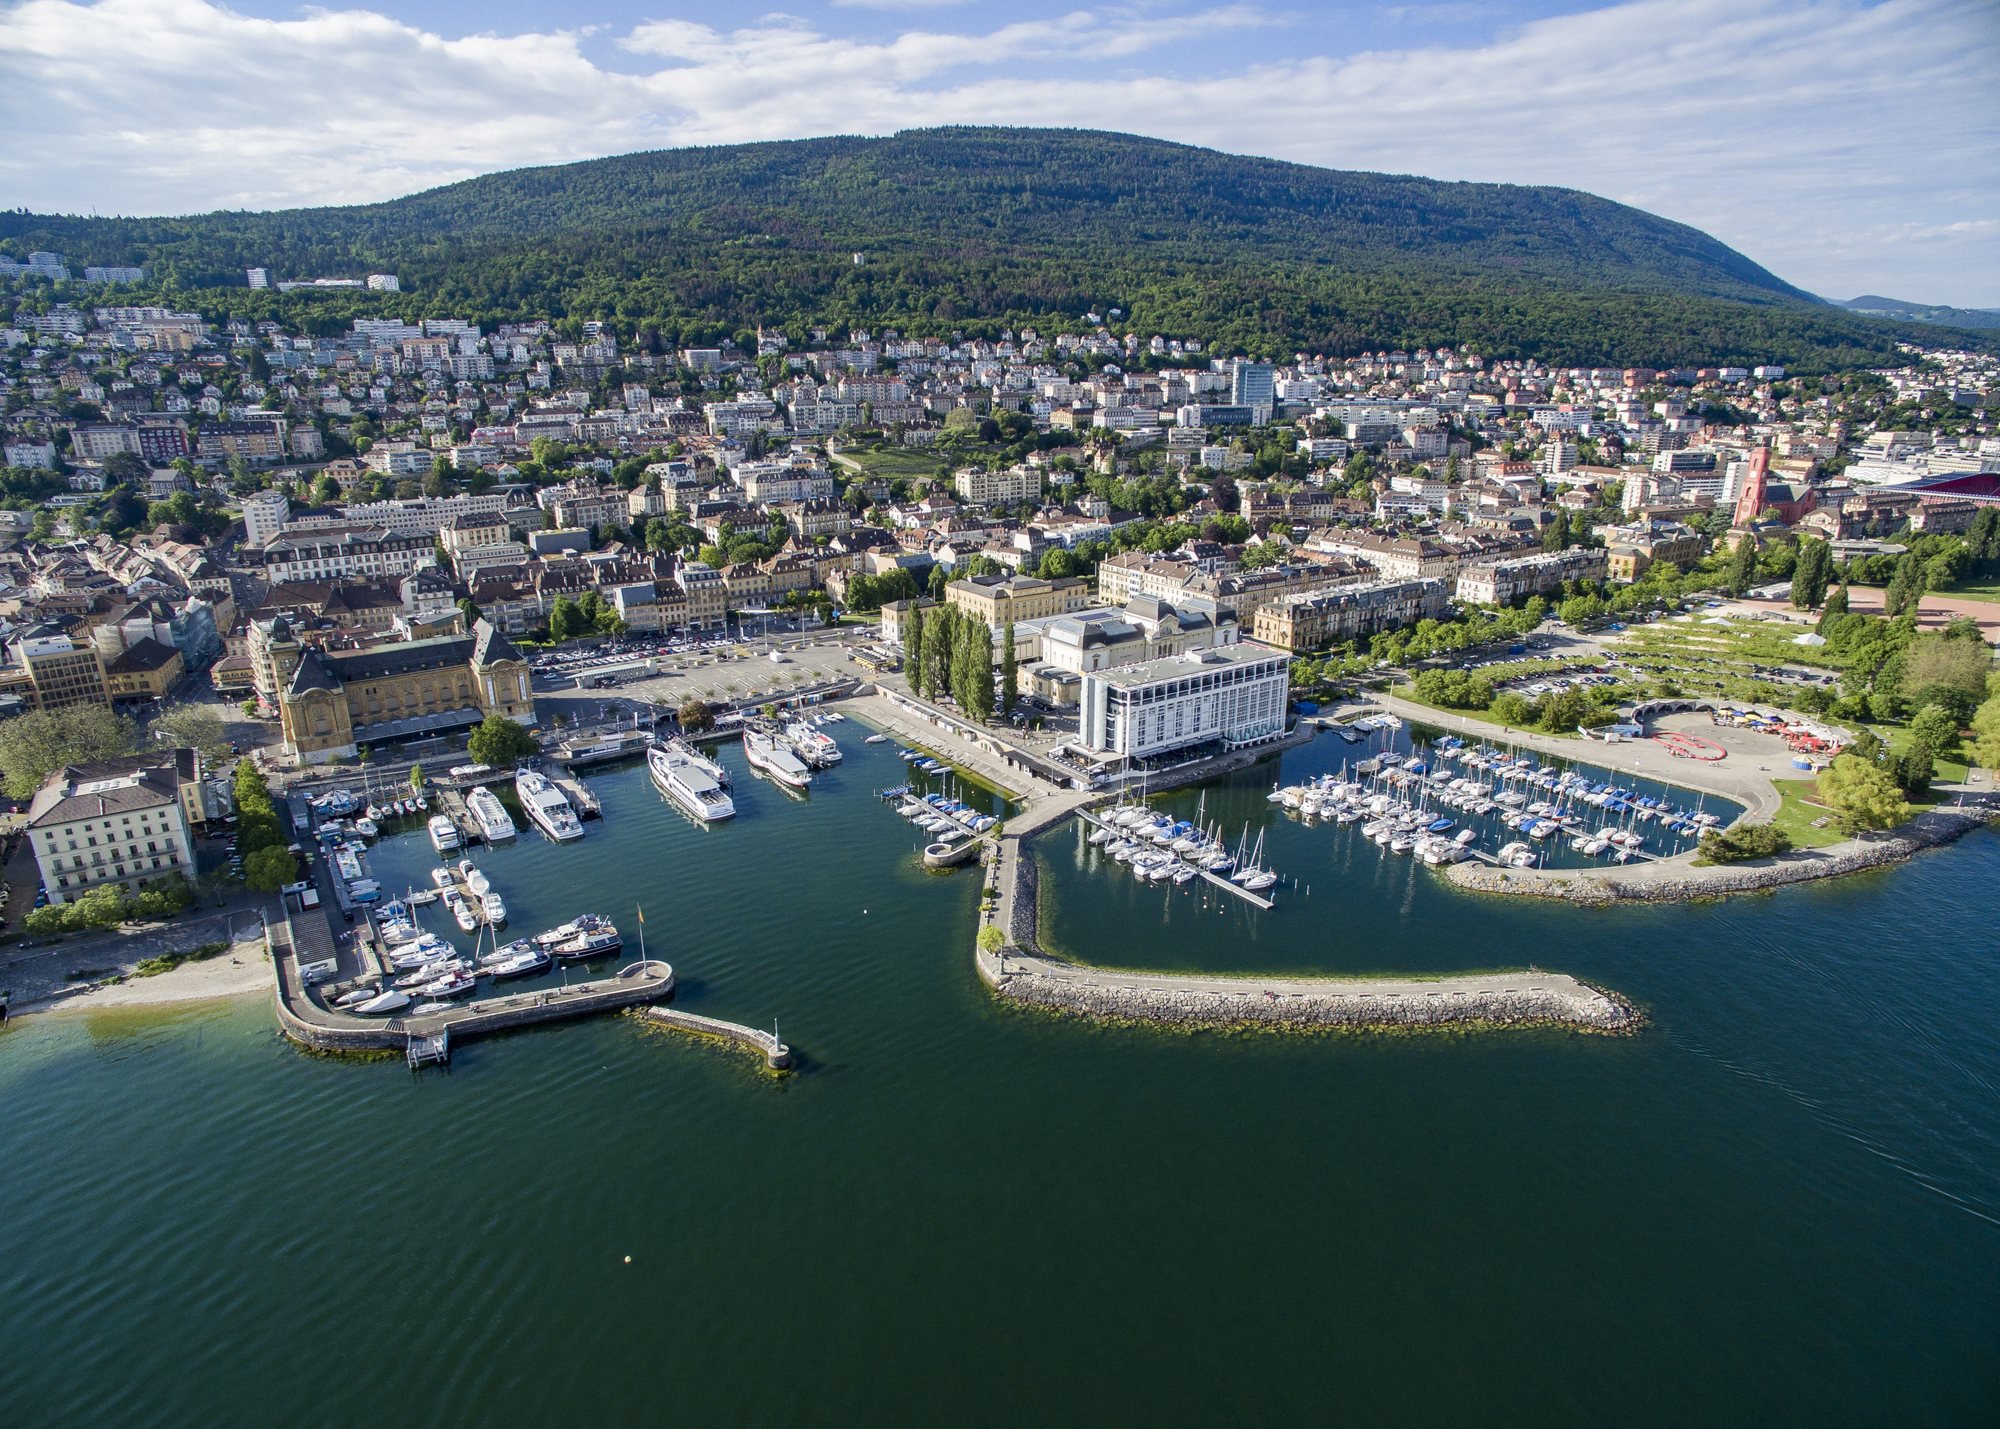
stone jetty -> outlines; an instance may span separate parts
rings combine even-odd
[[[1099,1018],[1185,1028],[1263,1026],[1286,1030],[1551,1025],[1608,1033],[1636,1031],[1644,1019],[1627,1000],[1567,975],[1538,971],[1402,978],[1241,978],[1114,971],[1073,963],[1043,953],[1038,942],[1038,879],[1029,843],[1071,811],[1051,805],[1039,818],[1013,821],[988,867],[990,906],[983,915],[975,957],[980,976],[996,994],[1019,1003]]]

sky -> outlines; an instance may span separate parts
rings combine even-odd
[[[475,7],[429,0],[377,0],[367,8],[201,0],[0,0],[0,207],[79,213],[161,214],[378,200],[498,170],[678,145],[893,131],[946,123],[1030,124],[1115,130],[1323,166],[1585,189],[1705,229],[1789,281],[1834,299],[1874,293],[1912,301],[2000,306],[2000,0],[1521,0],[1396,4],[1149,0],[1086,6],[1062,0],[796,0],[781,10],[655,0],[487,0]]]

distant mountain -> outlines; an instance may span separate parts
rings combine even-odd
[[[1122,325],[1276,355],[1302,347],[1335,352],[1453,343],[1496,355],[1606,364],[1780,361],[1802,372],[1881,361],[1918,328],[1869,320],[1823,303],[1694,228],[1576,191],[1332,171],[1122,135],[1034,129],[945,128],[875,139],[833,138],[653,152],[492,175],[376,205],[128,220],[0,214],[0,248],[64,251],[72,263],[144,263],[162,294],[222,316],[278,316],[331,329],[356,314],[610,320],[664,344],[703,342],[763,324],[994,331],[1007,324],[1075,325],[1085,311],[1123,310]],[[251,293],[242,270],[253,265],[285,277],[396,271],[402,295]]]
[[[1864,295],[1844,302],[1836,300],[1836,305],[1847,310],[1871,316],[1972,329],[2000,329],[2000,309],[1973,309],[1915,303],[1872,295]]]

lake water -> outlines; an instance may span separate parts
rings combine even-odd
[[[775,1080],[755,1060],[613,1018],[462,1046],[448,1075],[301,1055],[257,1002],[164,1013],[39,1018],[0,1034],[0,1322],[9,1424],[784,1422],[1313,1422],[1959,1424],[1993,1423],[2000,1387],[2000,990],[1989,899],[2000,882],[2000,839],[1984,833],[1895,870],[1718,905],[1591,910],[1456,895],[1431,871],[1270,810],[1271,764],[1206,796],[1233,823],[1268,819],[1270,860],[1292,881],[1271,913],[1211,904],[1094,868],[1066,830],[1043,844],[1050,938],[1102,961],[1165,967],[1421,971],[1539,963],[1607,984],[1643,1004],[1654,1024],[1636,1039],[1565,1034],[1185,1036],[1106,1030],[997,1006],[970,970],[977,878],[918,869],[920,836],[869,795],[904,767],[844,725],[847,762],[799,802],[737,771],[738,819],[703,830],[673,812],[634,763],[589,776],[608,814],[583,843],[557,848],[532,835],[480,856],[525,934],[588,909],[645,915],[650,951],[675,963],[683,1008],[781,1028],[806,1065]],[[375,850],[378,875],[415,881],[434,860],[418,833]],[[1326,739],[1285,757],[1287,781],[1340,757]]]

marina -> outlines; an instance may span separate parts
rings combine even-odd
[[[877,1404],[882,1364],[954,1418],[1034,1419],[1057,1396],[1075,1417],[1226,1418],[1232,1393],[1175,1363],[1133,1300],[1199,1316],[1227,1297],[1209,1353],[1278,1367],[1257,1392],[1273,1413],[1322,1414],[1327,1370],[1366,1365],[1345,1411],[1395,1423],[1445,1338],[1457,1358],[1433,1405],[1468,1422],[1733,1421],[1746,1411],[1784,1423],[1898,1418],[1887,1383],[1920,1385],[1939,1422],[1980,1423],[1994,1260],[1986,1214],[2000,1199],[1989,1083],[2000,1077],[2000,974],[1975,936],[2000,870],[2000,840],[1986,833],[1865,879],[1705,905],[1586,909],[1463,895],[1415,861],[1272,807],[1269,792],[1335,771],[1358,750],[1330,735],[1234,778],[1148,802],[1179,820],[1264,829],[1266,860],[1288,880],[1271,912],[1214,889],[1187,897],[1082,863],[1073,820],[1032,844],[1048,942],[1075,955],[1207,976],[1254,1010],[1265,976],[1402,975],[1413,1000],[1441,987],[1417,976],[1553,966],[1642,1003],[1655,1030],[1622,1040],[1537,1031],[1410,1036],[1179,1035],[1099,1028],[994,1001],[971,972],[982,880],[925,873],[914,854],[929,839],[871,791],[946,786],[856,738],[805,804],[750,776],[735,740],[714,751],[736,776],[737,817],[711,838],[660,797],[639,760],[591,772],[606,821],[580,844],[525,838],[472,855],[510,905],[502,946],[596,909],[674,970],[671,1011],[786,1035],[803,1073],[779,1084],[758,1053],[654,1018],[661,988],[616,977],[638,954],[481,987],[440,1014],[452,1071],[411,1074],[399,1016],[357,1020],[385,1060],[358,1065],[302,1056],[273,1030],[269,998],[180,1009],[14,1019],[0,1038],[0,1074],[13,1093],[0,1144],[16,1193],[1,1318],[16,1356],[16,1402],[63,1403],[79,1423],[255,1421],[269,1404],[236,1368],[393,1319],[402,1351],[366,1374],[324,1376],[311,1403],[327,1419],[362,1419],[389,1398],[412,1413],[554,1423],[621,1415],[658,1392],[658,1367],[604,1355],[590,1376],[521,1375],[521,1354],[588,1357],[613,1322],[648,1326],[705,1367],[676,1392],[675,1413],[717,1419]],[[269,1251],[432,1185],[452,1188],[451,1226],[406,1213],[369,1218],[366,1255],[332,1244],[310,1297]],[[1048,1335],[1037,1376],[980,1370],[964,1347],[993,1322],[1033,1319]],[[420,823],[367,851],[387,902],[438,864]],[[1498,1397],[1571,1379],[1565,1363],[1617,1363],[1621,1388],[1579,1385],[1516,1415]],[[1309,1328],[1273,1286],[1291,1277],[1344,1287]],[[940,1307],[907,1289],[945,1255],[973,1305]],[[785,896],[713,899],[749,858],[784,877]],[[852,1310],[775,1329],[772,1292]],[[470,1278],[486,1313],[442,1315],[434,1287]],[[76,1274],[79,1245],[126,1289],[106,1301]],[[1071,1297],[1046,1294],[1052,1257],[1079,1265]],[[559,1204],[555,1234],[528,1234],[523,1205]],[[476,943],[427,904],[421,921],[468,954]],[[1024,1206],[1045,1206],[1030,1255],[1015,1231]],[[1106,1356],[1148,1367],[1148,1377],[1108,1383]],[[1755,1355],[1714,1357],[1720,1332],[1755,1342]],[[117,1360],[125,1374],[77,1378],[70,1365]],[[460,1367],[440,1385],[437,1351],[448,1342]],[[1193,1156],[1204,1174],[1160,1179]]]

